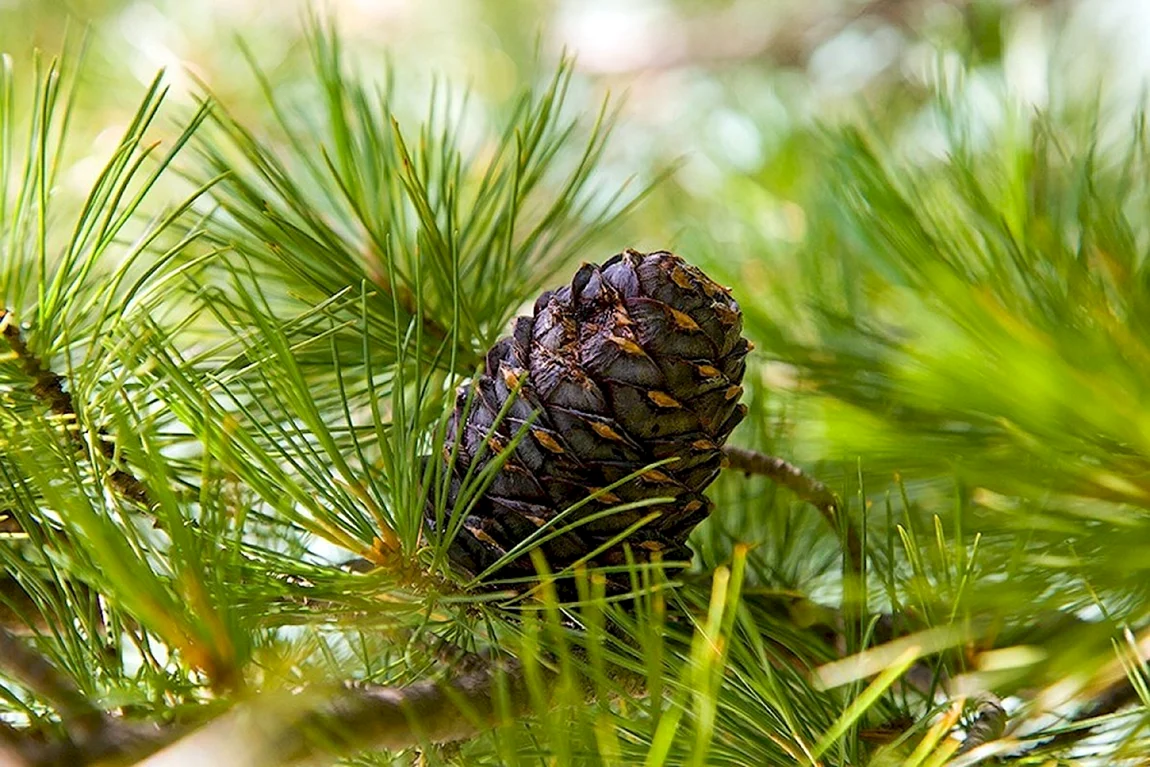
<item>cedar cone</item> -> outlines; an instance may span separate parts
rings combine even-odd
[[[472,506],[448,552],[454,566],[477,576],[549,521],[592,493],[665,458],[676,459],[646,472],[570,513],[544,533],[577,525],[540,546],[554,572],[607,545],[587,562],[591,566],[625,564],[627,546],[635,562],[691,560],[686,538],[713,506],[702,493],[721,470],[721,447],[747,410],[739,401],[749,342],[741,336],[741,312],[729,292],[677,256],[665,251],[643,254],[629,249],[600,265],[583,264],[570,285],[542,294],[535,304],[533,317],[517,317],[512,335],[497,342],[487,354],[484,372],[473,383],[460,387],[447,435],[445,461],[458,442],[447,506],[449,517],[469,469],[473,477],[526,430],[482,497]],[[488,577],[515,578],[537,574],[526,552],[507,562]],[[580,521],[623,503],[666,496],[670,501]],[[660,515],[616,541],[611,541],[654,510]],[[608,578],[613,591],[627,588],[626,573]],[[434,504],[428,503],[427,522],[436,527]]]

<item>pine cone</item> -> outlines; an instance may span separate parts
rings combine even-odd
[[[747,410],[738,402],[749,344],[741,335],[741,312],[727,290],[672,253],[627,251],[600,265],[584,264],[570,285],[541,295],[532,316],[517,318],[512,336],[499,340],[487,354],[484,374],[459,390],[445,448],[445,461],[458,442],[447,506],[449,513],[458,499],[462,480],[470,469],[473,477],[508,446],[529,421],[525,434],[467,516],[449,551],[454,565],[476,576],[550,520],[599,490],[665,458],[677,459],[648,471],[564,517],[548,533],[627,502],[668,496],[674,501],[600,516],[543,543],[540,549],[555,572],[610,543],[587,562],[591,566],[624,564],[628,546],[635,562],[649,562],[657,553],[665,561],[690,561],[686,540],[693,528],[708,515],[712,504],[702,493],[721,471],[721,446]],[[536,575],[529,555],[519,555],[489,577],[510,578]],[[660,515],[611,544],[615,538],[655,510]],[[436,517],[429,503],[428,522],[434,529]],[[608,583],[625,587],[622,576]]]

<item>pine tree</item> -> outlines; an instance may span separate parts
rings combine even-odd
[[[945,89],[938,96],[946,156],[913,159],[884,143],[881,127],[808,130],[790,148],[820,170],[793,189],[807,223],[803,238],[774,239],[759,196],[679,197],[697,218],[667,253],[629,251],[624,226],[652,190],[638,185],[604,195],[595,175],[617,114],[608,102],[593,121],[571,113],[571,62],[514,100],[505,124],[476,140],[476,114],[457,92],[438,87],[415,118],[396,79],[358,71],[330,26],[311,25],[309,89],[284,93],[249,54],[266,125],[207,93],[194,113],[169,108],[158,76],[86,196],[73,200],[61,184],[82,66],[69,60],[0,68],[0,563],[0,764],[652,764],[1136,764],[1147,748],[1146,446],[1140,406],[1145,390],[1146,150],[1141,116],[1114,146],[1102,144],[1101,115],[1022,114],[988,139]],[[738,248],[710,236],[719,223],[738,231]]]

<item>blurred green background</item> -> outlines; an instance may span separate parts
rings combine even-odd
[[[1025,105],[1070,108],[1101,99],[1108,110],[1128,110],[1141,96],[1150,58],[1143,41],[1150,26],[1150,6],[1139,0],[1050,1],[952,0],[458,0],[331,0],[319,6],[293,0],[230,0],[222,2],[79,0],[0,0],[0,48],[20,62],[37,46],[49,53],[60,49],[63,39],[87,36],[90,48],[86,77],[99,85],[81,90],[83,127],[92,135],[92,157],[103,156],[157,68],[166,68],[174,96],[192,100],[200,79],[237,111],[249,106],[252,120],[263,115],[237,37],[284,90],[303,69],[301,35],[308,12],[331,13],[369,71],[390,59],[403,82],[401,93],[421,104],[432,77],[470,86],[476,108],[497,110],[521,83],[548,72],[563,49],[578,56],[578,95],[571,103],[592,109],[607,91],[624,99],[620,125],[600,182],[606,189],[636,174],[642,180],[672,162],[683,162],[675,183],[664,186],[637,225],[645,245],[665,244],[686,221],[666,213],[701,206],[681,204],[683,194],[728,210],[754,204],[763,232],[787,241],[801,236],[802,215],[790,202],[797,185],[818,182],[818,169],[808,165],[803,135],[815,122],[862,118],[878,124],[890,140],[928,154],[939,147],[930,93],[942,78],[964,71],[962,82],[954,84],[962,100],[981,107],[988,126],[1004,118],[996,93],[1007,91]],[[708,233],[720,243],[734,238],[717,211]],[[95,160],[72,169],[77,188],[96,170]]]

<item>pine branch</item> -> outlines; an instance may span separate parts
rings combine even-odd
[[[802,500],[817,508],[834,531],[838,531],[842,526],[846,540],[846,553],[849,558],[850,569],[857,572],[863,561],[863,548],[860,536],[848,516],[842,512],[842,507],[838,499],[825,484],[807,474],[800,468],[780,458],[744,448],[729,445],[722,448],[730,469],[743,472],[747,475],[761,475],[790,490]]]
[[[18,360],[25,374],[32,379],[31,392],[58,416],[65,420],[79,422],[72,395],[64,389],[64,378],[44,366],[38,356],[30,350],[11,311],[4,310],[0,316],[0,331]],[[150,506],[150,497],[146,485],[133,474],[123,469],[113,468],[109,476],[112,486],[123,496],[144,506]],[[111,465],[115,466],[115,447],[105,429],[99,427],[94,442],[100,453]],[[78,430],[68,430],[82,450],[87,446],[82,433]]]
[[[423,681],[401,688],[370,685],[349,687],[293,717],[272,714],[260,729],[265,736],[239,752],[233,747],[236,736],[251,738],[250,712],[241,711],[217,721],[143,762],[148,767],[184,764],[187,759],[209,754],[218,767],[272,767],[276,765],[332,763],[337,757],[370,748],[396,750],[468,740],[497,724],[503,716],[523,714],[531,707],[527,687],[518,667],[481,661],[448,681]],[[500,691],[505,695],[505,705],[498,704]]]
[[[70,734],[81,738],[101,728],[105,715],[92,704],[70,680],[61,674],[41,655],[32,649],[0,624],[0,670],[46,700],[52,703]]]
[[[0,627],[6,627],[21,632],[49,629],[49,620],[19,580],[6,572],[0,578]]]
[[[446,680],[425,680],[401,688],[351,683],[333,694],[305,689],[288,708],[277,703],[240,707],[195,731],[180,723],[154,728],[102,715],[41,658],[5,633],[0,635],[3,668],[55,703],[60,714],[89,725],[66,742],[41,743],[12,728],[0,734],[0,742],[21,758],[18,764],[34,767],[63,764],[85,765],[112,759],[144,759],[140,764],[152,767],[211,762],[218,767],[248,767],[333,762],[341,755],[372,748],[397,750],[469,739],[497,724],[505,716],[522,714],[531,707],[526,682],[517,665],[468,656],[461,672]],[[9,655],[8,639],[16,643],[16,653]]]

